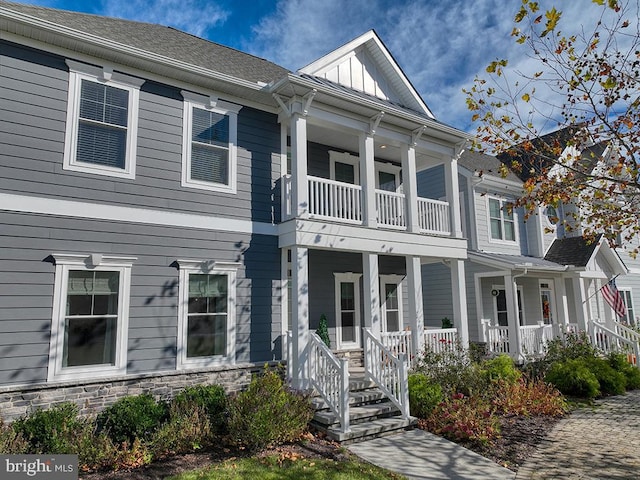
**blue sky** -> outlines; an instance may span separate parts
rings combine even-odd
[[[168,25],[208,39],[267,59],[294,71],[370,29],[375,29],[405,73],[439,120],[464,130],[470,130],[470,114],[466,109],[462,88],[471,86],[476,74],[482,75],[487,64],[497,58],[508,58],[514,67],[529,71],[533,68],[524,48],[517,46],[510,35],[513,26],[512,19],[522,0],[226,0],[26,0],[25,3]],[[594,24],[595,20],[587,15],[598,11],[592,8],[584,9],[589,0],[538,0],[543,8],[554,2],[563,12],[563,22]]]

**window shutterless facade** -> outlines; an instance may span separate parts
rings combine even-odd
[[[237,141],[237,115],[241,107],[218,99],[183,91],[184,103],[183,121],[182,186],[231,193],[236,193],[237,159],[236,145]]]
[[[68,108],[67,115],[63,169],[130,179],[135,178],[139,90],[144,80],[107,70],[67,60],[70,69],[69,74]]]
[[[516,241],[515,217],[512,209],[508,208],[508,204],[505,200],[494,198],[488,198],[488,206],[490,230],[490,236],[491,240],[514,242]]]
[[[53,254],[56,264],[52,326],[48,372],[48,381],[58,381],[120,375],[126,373],[128,314],[132,264],[135,258],[97,255]]]
[[[230,364],[235,362],[235,321],[236,299],[236,280],[239,264],[188,260],[178,260],[179,269],[178,346],[177,365],[178,369],[209,366],[219,364]]]

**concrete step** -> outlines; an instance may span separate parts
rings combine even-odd
[[[327,428],[315,427],[324,432],[329,438],[344,444],[353,443],[392,434],[402,430],[411,429],[417,423],[417,419],[411,416],[407,419],[397,416],[393,417],[376,419],[369,422],[352,425],[348,432],[341,432],[338,427],[333,427]]]
[[[357,406],[350,406],[349,411],[349,416],[350,424],[354,425],[359,423],[368,422],[382,418],[400,415],[399,409],[390,401],[385,401],[380,403],[368,404]],[[312,422],[315,424],[320,424],[327,427],[334,426],[339,424],[339,418],[332,412],[328,410],[324,410],[315,412]]]
[[[356,406],[371,403],[377,403],[388,400],[386,396],[383,392],[376,388],[354,391],[349,392],[349,406]],[[316,411],[317,410],[327,410],[328,406],[322,397],[317,396],[312,399],[312,403]]]

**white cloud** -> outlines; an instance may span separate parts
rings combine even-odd
[[[210,1],[188,0],[102,0],[102,9],[101,14],[108,16],[159,24],[174,27],[200,37],[206,37],[207,30],[225,22],[231,13],[215,3]]]

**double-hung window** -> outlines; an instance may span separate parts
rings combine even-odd
[[[212,365],[235,362],[235,321],[236,299],[236,277],[239,264],[190,260],[178,260],[179,272],[178,342],[177,368],[181,369],[193,367],[204,367]]]
[[[139,89],[144,80],[67,60],[70,69],[69,76],[68,109],[63,169],[131,179],[135,178],[135,166]]]
[[[626,312],[625,316],[621,320],[622,322],[632,326],[640,326],[637,321],[634,311],[632,288],[618,288],[618,289],[623,299],[625,307]]]
[[[183,125],[182,186],[231,193],[236,193],[237,157],[236,147],[237,139],[237,115],[241,107],[230,103],[221,101],[214,97],[207,97],[183,91],[184,102]]]
[[[500,240],[514,242],[516,241],[516,233],[514,213],[512,209],[505,200],[494,198],[489,198],[488,201],[490,232],[491,240]]]
[[[124,374],[126,370],[128,315],[132,263],[136,258],[97,255],[53,254],[56,264],[53,310],[48,379],[54,381]]]

